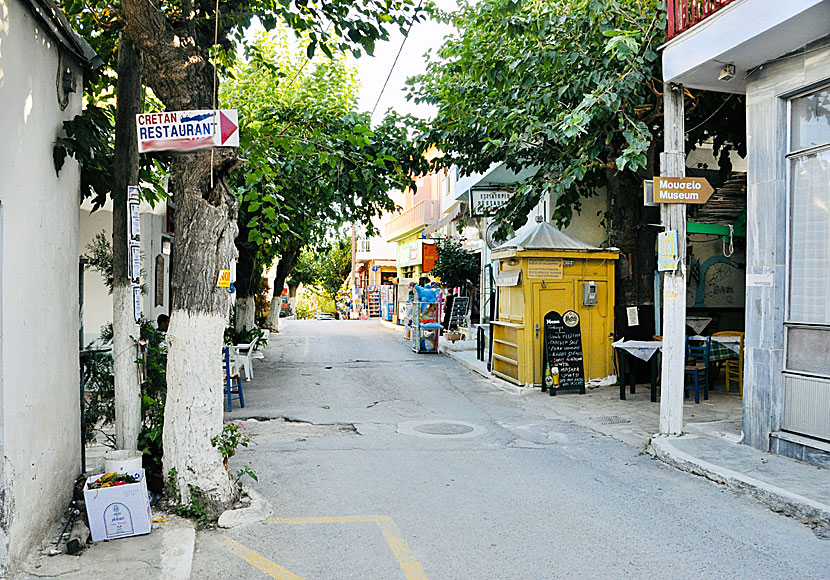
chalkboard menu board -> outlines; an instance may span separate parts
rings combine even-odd
[[[466,316],[469,298],[465,296],[455,296],[453,301],[449,325],[450,329],[463,326],[466,318]]]
[[[547,313],[544,318],[543,365],[543,377],[542,392],[550,388],[550,395],[555,395],[557,391],[568,390],[579,390],[581,394],[585,394],[585,385],[580,320],[578,315],[574,310],[570,310],[561,315],[554,311]]]

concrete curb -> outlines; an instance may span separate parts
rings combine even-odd
[[[719,466],[693,456],[676,448],[672,443],[673,437],[654,437],[649,448],[650,453],[661,461],[681,470],[686,471],[724,485],[731,489],[749,494],[775,511],[801,519],[812,524],[830,526],[830,506],[821,503],[735,471]]]
[[[439,348],[439,353],[453,360],[469,371],[474,373],[488,380],[495,386],[501,390],[511,394],[519,396],[524,395],[533,390],[533,387],[521,387],[498,378],[490,374],[471,364],[451,351],[443,350]]]
[[[250,505],[246,507],[226,511],[221,514],[217,523],[217,527],[228,529],[247,524],[263,521],[272,514],[272,506],[261,495],[251,489],[247,489],[245,493],[250,499]]]
[[[164,538],[160,554],[161,562],[160,568],[161,572],[160,577],[165,580],[189,580],[191,575],[193,559],[195,548],[195,527],[191,524],[174,529],[163,530]]]

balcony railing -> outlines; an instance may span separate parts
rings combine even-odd
[[[413,206],[388,222],[385,228],[384,237],[385,241],[390,241],[416,230],[420,227],[434,223],[438,217],[438,205],[436,201],[429,200],[425,200]]]
[[[667,40],[671,39],[692,27],[734,1],[735,0],[667,0],[666,6],[667,12]]]

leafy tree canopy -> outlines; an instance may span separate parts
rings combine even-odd
[[[514,170],[537,167],[535,175],[518,187],[515,194],[499,215],[519,228],[542,195],[553,194],[556,220],[567,225],[584,196],[590,196],[610,179],[636,181],[653,174],[662,136],[662,87],[658,47],[664,39],[665,17],[660,0],[553,0],[542,2],[527,0],[460,0],[458,12],[442,15],[460,31],[431,58],[425,73],[410,79],[410,98],[438,106],[438,114],[422,135],[426,145],[437,144],[447,153],[439,163],[458,165],[463,172],[482,172],[498,161]],[[713,137],[712,126],[728,118],[733,124],[721,127],[713,142],[723,164],[728,166],[728,151],[735,146],[743,153],[743,122],[737,113],[742,107],[737,98],[706,123],[695,126],[723,104],[725,96],[708,94],[704,97],[689,94],[687,126],[694,127],[689,145]]]
[[[473,283],[480,276],[480,263],[478,255],[463,248],[460,241],[455,238],[446,238],[439,241],[438,246],[438,258],[430,274],[439,277],[442,283],[451,288],[465,287],[468,282]]]
[[[282,261],[275,290],[281,290],[285,274],[289,272],[303,245],[320,243],[328,232],[347,222],[370,224],[371,218],[395,207],[387,192],[391,189],[403,188],[411,184],[411,175],[426,166],[416,146],[408,139],[405,120],[389,116],[378,126],[372,129],[369,114],[355,112],[358,85],[355,68],[347,64],[345,54],[332,49],[332,58],[316,57],[308,61],[309,38],[294,44],[284,31],[275,35],[258,35],[252,44],[248,59],[234,68],[223,86],[222,102],[240,110],[241,154],[247,160],[231,178],[240,202],[240,236],[236,239],[240,251],[255,255],[259,264],[267,264],[278,255]]]

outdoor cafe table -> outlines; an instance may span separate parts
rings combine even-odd
[[[651,363],[651,402],[657,402],[657,379],[658,357],[653,355],[662,348],[662,341],[655,340],[649,341],[627,341],[623,339],[611,344],[619,354],[619,372],[620,400],[626,400],[625,385],[625,378],[626,368],[630,367],[626,354]],[[740,352],[740,336],[736,335],[711,336],[712,341],[710,345],[710,363],[738,357]],[[633,370],[629,368],[630,393],[635,394],[635,376]],[[705,340],[710,337],[695,335],[688,338],[692,340]]]

